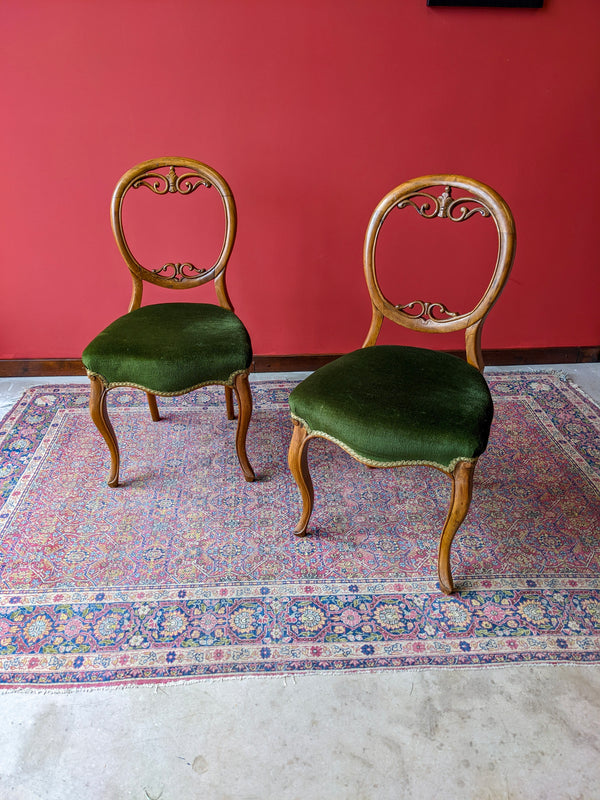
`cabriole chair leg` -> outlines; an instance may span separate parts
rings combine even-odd
[[[246,450],[246,437],[252,413],[252,396],[247,374],[243,375],[239,375],[235,378],[233,387],[235,391],[238,404],[238,421],[236,435],[236,450],[239,462],[245,477],[246,481],[251,482],[255,480],[255,473],[249,461]],[[225,387],[231,391],[231,387]]]
[[[452,491],[449,509],[440,540],[438,556],[438,573],[440,588],[446,594],[453,594],[454,588],[450,564],[450,554],[452,542],[455,535],[466,516],[471,502],[474,470],[476,462],[460,461],[452,472]]]
[[[108,485],[113,488],[118,486],[119,478],[120,457],[118,444],[115,432],[107,412],[107,396],[108,390],[99,378],[90,376],[91,386],[89,408],[91,417],[98,430],[104,439],[110,451],[111,463],[110,471],[108,481]]]
[[[294,531],[296,535],[303,536],[307,534],[307,528],[312,512],[314,504],[314,490],[312,480],[308,469],[307,454],[308,435],[306,429],[300,424],[294,420],[294,430],[288,453],[288,465],[300,491],[302,502],[302,512],[301,517]]]

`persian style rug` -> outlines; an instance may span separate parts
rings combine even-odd
[[[453,545],[452,565],[459,594],[442,596],[436,582],[437,544],[449,497],[449,478],[431,469],[370,470],[327,441],[313,441],[309,455],[316,494],[309,538],[292,535],[300,512],[300,497],[285,463],[291,432],[287,399],[292,383],[268,381],[253,384],[254,412],[248,436],[248,453],[260,479],[251,485],[244,481],[234,450],[235,423],[226,420],[222,387],[213,387],[178,398],[158,399],[164,420],[152,423],[142,392],[113,390],[108,404],[122,449],[121,487],[107,488],[108,451],[88,416],[86,386],[44,386],[29,390],[0,425],[0,683],[5,687],[98,686],[233,675],[491,665],[521,662],[600,662],[600,412],[594,403],[557,373],[496,373],[489,376],[497,411],[489,446],[479,463],[472,507]]]

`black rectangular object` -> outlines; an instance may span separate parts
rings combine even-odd
[[[519,8],[543,8],[543,0],[427,0],[427,5],[440,7],[444,6],[449,7],[496,7]]]

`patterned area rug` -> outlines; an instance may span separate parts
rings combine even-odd
[[[287,403],[291,382],[254,383],[255,408],[247,448],[260,480],[251,485],[244,481],[234,453],[235,423],[226,421],[222,389],[214,387],[179,398],[160,399],[164,420],[152,424],[142,393],[117,389],[110,394],[111,413],[122,446],[122,487],[107,488],[108,451],[87,416],[87,386],[45,386],[29,390],[0,427],[0,685],[35,687],[140,683],[237,674],[490,665],[517,662],[600,661],[600,418],[597,406],[559,374],[541,373],[499,373],[489,377],[497,407],[491,443],[479,466],[471,512],[454,542],[452,564],[459,595],[443,597],[436,584],[436,550],[448,500],[449,478],[431,469],[369,470],[326,441],[313,441],[309,455],[317,493],[310,538],[298,539],[292,532],[300,511],[299,495],[285,463],[291,428]]]

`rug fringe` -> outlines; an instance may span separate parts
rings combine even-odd
[[[156,681],[113,683],[105,685],[59,686],[28,686],[0,687],[0,696],[17,694],[22,695],[70,695],[101,692],[132,690],[160,692],[168,696],[170,689],[195,686],[199,688],[220,683],[267,680],[271,682],[278,680],[282,681],[285,688],[296,686],[303,681],[320,677],[336,679],[369,675],[400,674],[410,674],[443,671],[463,671],[473,669],[471,664],[461,665],[425,665],[416,667],[362,668],[331,670],[303,670],[299,672],[266,673],[258,674],[250,673],[237,675],[205,676],[177,679],[170,678]],[[477,664],[477,670],[504,670],[512,668],[521,672],[525,669],[552,668],[564,667],[570,670],[581,668],[597,670],[600,663],[600,656],[596,662],[573,662],[557,660],[553,661],[483,664]]]

